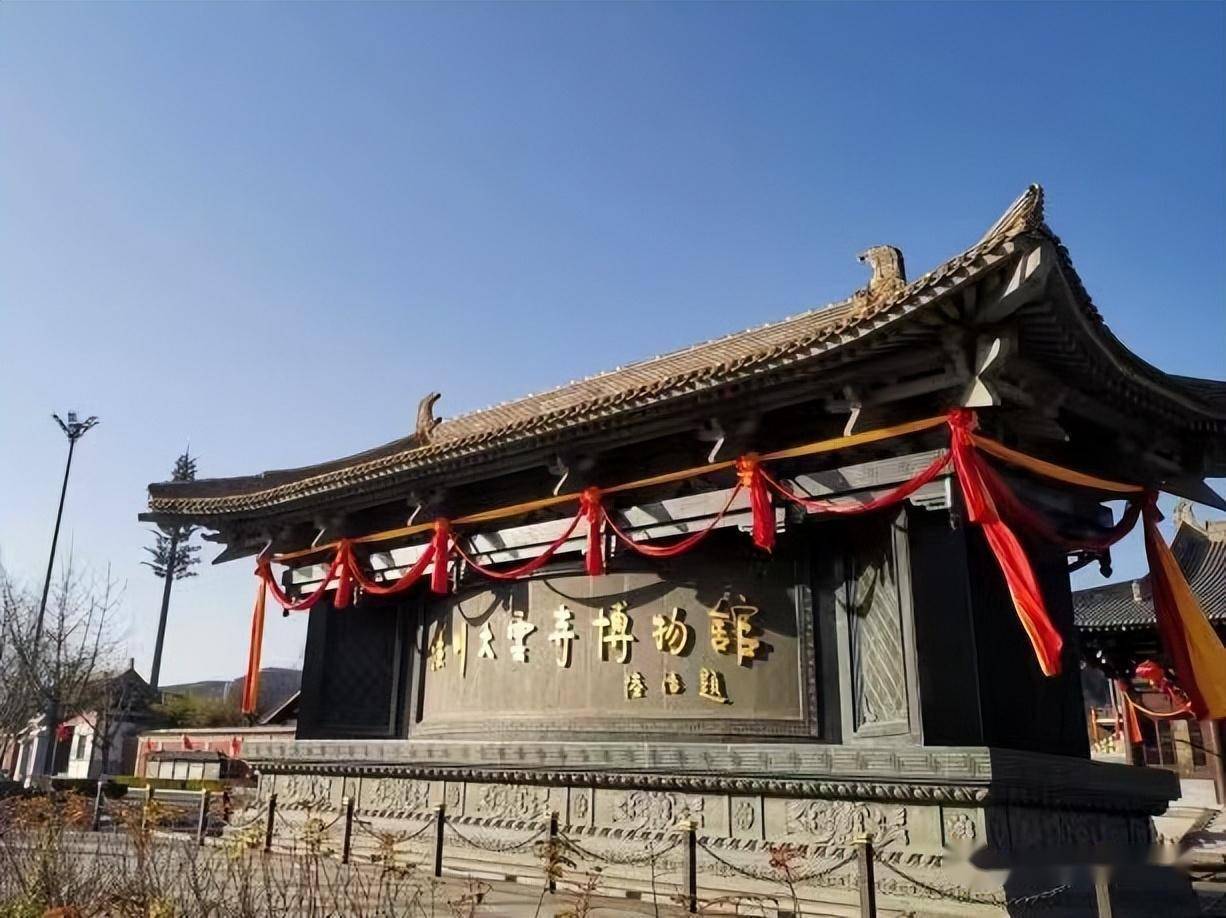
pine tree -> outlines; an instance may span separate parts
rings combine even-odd
[[[200,546],[191,543],[198,526],[172,526],[154,530],[155,544],[144,549],[151,555],[151,560],[143,561],[164,584],[157,636],[149,684],[155,692],[159,686],[160,667],[172,585],[176,581],[197,575],[193,569],[199,562]],[[196,460],[186,451],[175,460],[171,481],[182,482],[195,480],[197,471]]]

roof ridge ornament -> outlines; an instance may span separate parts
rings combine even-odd
[[[870,266],[872,274],[866,287],[855,292],[851,299],[853,316],[859,316],[883,301],[905,289],[906,285],[904,258],[900,249],[890,245],[875,245],[856,256],[859,261]]]
[[[433,409],[436,402],[441,398],[441,394],[437,392],[431,392],[421,399],[418,406],[415,435],[419,445],[426,445],[432,442],[434,430],[442,421],[434,416]]]
[[[1045,215],[1044,211],[1045,194],[1041,185],[1036,183],[1030,185],[1022,195],[1018,197],[984,235],[980,241],[980,245],[993,240],[1035,230],[1044,225]]]

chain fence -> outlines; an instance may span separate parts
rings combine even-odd
[[[1071,884],[1064,883],[1039,892],[1017,897],[996,896],[988,894],[978,895],[964,893],[956,889],[938,886],[932,883],[926,882],[903,870],[883,857],[879,851],[873,851],[873,860],[889,872],[910,885],[927,893],[932,897],[966,904],[991,906],[1011,909],[1044,907],[1055,907],[1059,904],[1058,899],[1073,888]]]
[[[423,866],[409,861],[434,859],[434,877],[441,877],[447,850],[459,847],[496,855],[531,854],[540,864],[544,883],[553,890],[559,859],[572,868],[602,873],[610,869],[651,868],[653,898],[656,876],[681,869],[683,886],[688,878],[688,894],[670,896],[674,901],[689,902],[693,912],[701,885],[718,888],[726,884],[712,881],[717,877],[736,877],[786,891],[798,903],[798,888],[835,887],[859,890],[869,901],[865,914],[875,914],[875,895],[915,896],[958,904],[1013,910],[1037,910],[1061,907],[1075,885],[1065,882],[1021,897],[979,892],[901,866],[866,838],[859,839],[841,856],[833,851],[823,863],[815,863],[801,847],[758,843],[753,847],[724,851],[716,838],[698,836],[694,826],[682,824],[650,841],[617,839],[619,843],[607,848],[603,835],[586,837],[581,826],[559,825],[555,814],[532,830],[521,823],[516,837],[507,837],[515,827],[456,822],[440,806],[413,829],[385,827],[355,812],[354,799],[344,798],[339,809],[277,809],[275,793],[246,802],[236,810],[230,797],[200,792],[144,791],[113,798],[97,795],[91,829],[114,832],[125,826],[166,833],[194,832],[200,845],[208,837],[229,839],[245,848],[286,855],[341,856],[341,864],[347,864],[356,835],[367,839],[363,863],[410,868]],[[401,849],[413,842],[428,843],[411,854]],[[865,881],[876,865],[887,876]]]
[[[550,825],[546,824],[524,839],[512,842],[502,842],[487,840],[480,840],[464,834],[450,819],[444,818],[444,824],[461,842],[473,848],[494,853],[508,853],[524,849],[539,839],[549,831]]]
[[[379,829],[371,822],[355,815],[352,823],[367,836],[377,841],[383,842],[390,838],[394,838],[393,845],[398,845],[412,841],[419,837],[436,824],[435,820],[431,819],[425,822],[416,830],[407,833],[400,831]]]
[[[666,854],[681,846],[683,840],[680,836],[662,848],[655,848],[649,844],[645,855],[624,855],[611,852],[597,853],[575,841],[566,834],[558,835],[558,842],[566,849],[576,854],[583,859],[593,863],[623,866],[642,866],[654,863]]]
[[[858,856],[853,853],[834,863],[806,873],[794,872],[792,865],[781,858],[777,858],[775,864],[769,860],[765,870],[736,864],[724,858],[703,841],[699,839],[696,846],[715,861],[734,873],[746,878],[763,882],[782,883],[790,883],[795,886],[808,884],[821,885],[815,882],[856,861]]]

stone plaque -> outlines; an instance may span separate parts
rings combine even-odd
[[[502,585],[482,586],[434,601],[428,611],[422,643],[421,734],[494,730],[570,731],[574,728],[672,730],[683,732],[807,732],[812,689],[802,663],[811,656],[810,615],[801,582],[801,566],[783,556],[757,566],[742,547],[719,545],[712,538],[712,548],[644,569],[592,578],[584,574],[549,575]]]

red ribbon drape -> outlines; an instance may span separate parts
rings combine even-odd
[[[1143,511],[1145,548],[1150,570],[1149,576],[1157,626],[1163,648],[1169,657],[1181,688],[1186,695],[1192,710],[1198,718],[1226,718],[1226,649],[1208,621],[1158,527],[1161,517],[1154,492],[1146,494]]]
[[[618,540],[637,553],[653,558],[669,558],[685,553],[692,549],[718,525],[726,515],[732,503],[741,490],[741,486],[737,485],[731,492],[724,506],[706,527],[682,538],[676,542],[668,545],[652,545],[637,541],[632,538],[618,526],[606,509],[602,511],[605,521]]]
[[[408,590],[420,579],[428,565],[434,560],[434,542],[429,543],[417,561],[394,581],[390,583],[380,583],[367,576],[357,558],[351,542],[344,542],[340,549],[346,553],[345,567],[356,583],[363,591],[372,595],[385,596],[397,595]]]
[[[322,598],[331,582],[337,575],[345,563],[345,556],[342,550],[338,549],[319,585],[312,593],[295,601],[291,599],[281,588],[272,572],[269,560],[262,556],[257,562],[257,573],[279,604],[287,611],[305,611],[310,609]]]
[[[503,581],[515,580],[530,575],[548,563],[554,555],[571,537],[584,515],[582,509],[571,521],[562,534],[545,548],[540,555],[515,568],[503,570],[497,570],[478,564],[463,548],[458,540],[453,543],[455,552],[475,571],[491,579]]]
[[[936,478],[951,461],[951,454],[947,452],[939,456],[930,464],[910,479],[889,492],[863,504],[839,503],[833,501],[803,497],[796,494],[763,469],[758,472],[769,487],[784,498],[814,513],[829,513],[846,515],[870,512],[902,501]]]
[[[538,557],[514,569],[498,571],[478,565],[455,542],[447,519],[435,520],[433,538],[416,563],[392,584],[381,584],[368,577],[359,564],[352,543],[342,541],[317,588],[308,595],[292,601],[276,581],[266,558],[256,564],[261,586],[253,628],[248,687],[258,684],[258,642],[263,630],[263,588],[267,588],[287,611],[310,610],[335,581],[335,608],[349,606],[358,587],[375,595],[392,595],[409,589],[431,565],[430,590],[441,595],[449,591],[449,562],[454,551],[484,576],[505,581],[526,576],[542,568],[584,519],[587,523],[585,569],[592,576],[605,572],[602,534],[605,524],[632,550],[651,557],[671,557],[692,549],[718,524],[742,487],[749,491],[753,541],[761,550],[772,551],[776,538],[772,492],[815,513],[866,513],[905,499],[937,476],[951,461],[965,500],[969,521],[980,526],[1002,573],[1020,619],[1045,675],[1060,673],[1063,639],[1048,616],[1038,581],[1013,527],[1068,550],[1102,550],[1124,537],[1143,517],[1156,613],[1163,643],[1197,716],[1226,716],[1226,650],[1213,632],[1157,527],[1158,512],[1152,495],[1133,497],[1118,523],[1105,532],[1076,537],[1067,536],[1019,498],[979,452],[977,439],[985,451],[1037,473],[1077,485],[1133,494],[1141,489],[1070,471],[973,435],[974,413],[964,408],[949,413],[950,452],[937,458],[918,474],[884,495],[860,506],[801,496],[766,472],[757,453],[746,454],[734,462],[738,482],[722,512],[705,528],[669,545],[649,545],[635,541],[619,528],[603,505],[599,488],[589,487],[579,495],[579,509],[563,536]],[[788,458],[793,451],[783,451],[774,458]]]
[[[971,436],[975,421],[973,413],[966,409],[956,409],[949,414],[953,462],[966,505],[969,520],[980,526],[1000,567],[1017,612],[1034,650],[1043,674],[1053,676],[1060,673],[1063,639],[1048,615],[1040,588],[1024,549],[1010,527],[1002,518],[993,500],[991,490],[985,479],[986,464],[975,449]]]
[[[1044,517],[1017,497],[998,472],[985,462],[980,462],[980,470],[984,481],[999,512],[1012,523],[1026,530],[1035,537],[1058,546],[1067,551],[1102,551],[1116,543],[1131,532],[1140,517],[1143,501],[1140,497],[1129,500],[1125,510],[1116,524],[1101,533],[1074,537],[1064,535]]]
[[[754,544],[759,548],[768,552],[772,551],[775,543],[775,518],[770,494],[763,472],[758,454],[750,453],[737,459],[735,466],[737,475],[738,485],[749,490],[752,521],[752,536]]]
[[[433,554],[433,565],[431,573],[430,587],[432,592],[439,595],[446,595],[449,590],[449,564],[452,547],[452,535],[449,521],[443,518],[435,519],[431,549]]]
[[[587,522],[585,556],[585,571],[590,576],[599,576],[605,572],[602,533],[602,524],[605,518],[601,491],[593,486],[588,486],[580,495],[580,514]]]
[[[961,450],[966,471],[958,465],[959,479],[968,495],[979,486],[998,519],[1003,516],[1039,537],[1068,550],[1103,550],[1127,534],[1141,517],[1144,521],[1144,538],[1157,626],[1163,648],[1169,657],[1192,711],[1199,717],[1226,717],[1226,649],[1206,618],[1158,527],[1161,518],[1153,491],[1130,497],[1128,507],[1117,524],[1101,534],[1077,538],[1065,536],[1016,496],[1000,476],[977,455],[970,431],[973,419],[969,412],[959,410],[950,414],[957,467]],[[998,551],[991,531],[984,530],[1003,569],[1024,623],[1035,599],[1042,601],[1041,594],[1029,594],[1023,571],[1011,570],[1015,560],[1006,547]],[[1034,473],[1075,483],[1085,477],[999,446],[992,451]],[[1097,485],[1116,492],[1140,491],[1136,487],[1098,480]],[[1093,478],[1081,483],[1095,486]]]
[[[337,566],[337,586],[333,604],[335,609],[345,609],[352,603],[354,589],[354,578],[351,570],[350,557],[343,543],[338,549],[338,557],[341,561]]]
[[[265,618],[265,609],[267,586],[265,578],[261,575],[257,579],[257,590],[252,619],[247,668],[241,703],[241,711],[245,714],[253,714],[257,713],[262,646]],[[257,574],[261,573],[258,566]]]
[[[1123,702],[1123,709],[1120,713],[1123,718],[1129,741],[1134,745],[1142,742],[1142,736],[1134,704],[1129,696],[1127,682],[1119,678],[1116,682],[1117,691]]]

